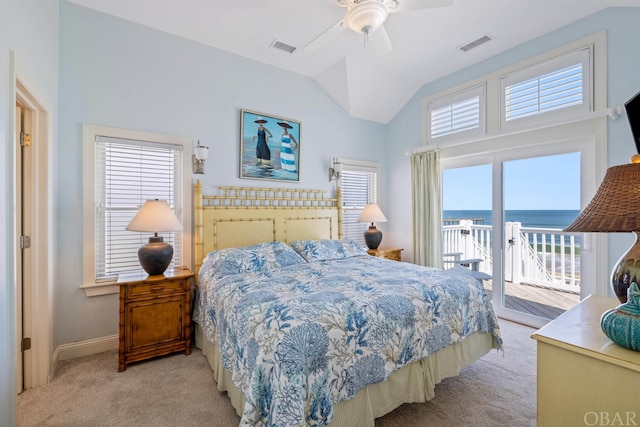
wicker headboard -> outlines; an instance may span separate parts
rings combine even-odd
[[[206,253],[218,249],[245,246],[271,241],[281,241],[287,243],[295,240],[310,239],[338,239],[342,237],[341,226],[341,195],[338,187],[335,198],[326,197],[326,191],[282,188],[242,187],[219,187],[220,194],[203,196],[201,183],[198,179],[194,185],[194,215],[195,233],[194,237],[195,271],[196,279]]]

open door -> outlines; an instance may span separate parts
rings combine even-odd
[[[16,321],[18,345],[16,346],[18,354],[16,356],[17,365],[16,378],[17,394],[23,392],[23,381],[24,383],[23,370],[24,364],[22,347],[23,329],[22,325],[23,313],[22,280],[22,252],[20,248],[16,248],[16,260],[17,266],[16,270],[18,287],[16,294],[17,305],[16,310]],[[16,150],[17,155],[16,184],[17,189],[16,194],[16,215],[17,229],[22,231],[22,150]],[[16,104],[15,119],[16,119],[15,128],[15,147],[21,147],[20,142],[22,131],[22,108]]]
[[[52,374],[53,359],[52,336],[52,275],[50,258],[51,226],[50,175],[48,147],[49,139],[47,112],[33,92],[16,75],[15,86],[15,157],[14,172],[15,216],[14,221],[16,246],[15,250],[16,298],[17,352],[17,391],[47,384]]]

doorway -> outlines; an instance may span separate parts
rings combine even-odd
[[[482,155],[443,159],[442,164],[444,237],[443,242],[443,253],[452,252],[464,258],[476,260],[476,268],[490,276],[484,283],[499,316],[535,327],[540,327],[577,303],[594,290],[595,264],[595,244],[587,250],[581,246],[581,236],[561,232],[579,213],[581,198],[590,191],[594,183],[589,171],[595,163],[592,137],[562,145],[552,144],[487,153]],[[457,226],[461,235],[458,239],[450,238]],[[457,248],[452,246],[451,240],[462,241]],[[546,297],[538,295],[541,291],[551,294]]]
[[[25,389],[47,384],[52,375],[52,283],[53,273],[50,262],[52,225],[49,156],[49,130],[48,113],[36,96],[20,78],[15,76],[15,117],[13,121],[15,138],[14,163],[14,206],[16,214],[14,218],[15,259],[14,264],[16,291],[17,358],[16,380],[18,393]]]

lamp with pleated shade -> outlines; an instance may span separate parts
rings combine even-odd
[[[155,200],[147,200],[125,229],[129,231],[146,232],[153,232],[154,236],[149,237],[149,242],[138,249],[138,253],[139,261],[143,269],[151,276],[162,275],[171,262],[173,255],[173,247],[164,241],[162,236],[158,236],[158,232],[169,232],[180,231],[183,229],[181,224],[176,216],[169,206],[167,202],[163,200],[153,199]]]

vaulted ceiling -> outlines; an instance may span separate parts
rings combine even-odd
[[[347,2],[358,3],[362,0],[68,0],[77,4],[313,78],[351,116],[387,124],[402,107],[423,85],[606,8],[621,6],[640,6],[640,0],[369,0],[397,7],[397,13],[389,13],[382,30],[375,30],[366,41],[364,35],[335,25],[344,18],[347,8],[340,5]],[[392,49],[382,56],[376,53],[385,30]],[[459,48],[487,35],[491,40],[465,52]],[[296,49],[291,53],[275,48],[279,43]],[[317,43],[308,45],[329,30]]]

